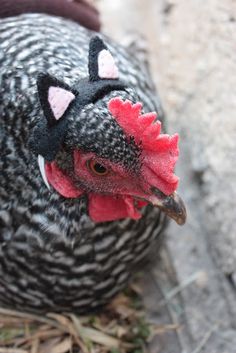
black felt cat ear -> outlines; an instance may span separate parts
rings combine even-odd
[[[43,168],[44,158],[48,161],[53,161],[61,147],[67,130],[68,121],[64,118],[76,96],[76,93],[69,86],[48,74],[40,74],[37,80],[37,84],[39,99],[46,119],[40,119],[32,131],[29,141],[29,146],[33,152],[39,156],[39,164],[40,170],[45,181],[45,177],[42,172]]]
[[[89,46],[89,77],[90,81],[97,81],[103,79],[119,79],[119,74],[118,69],[115,63],[115,61],[112,55],[102,40],[102,39],[97,36],[91,38]]]
[[[48,74],[40,74],[38,77],[37,84],[38,92],[41,105],[45,116],[48,122],[49,126],[55,125],[65,114],[70,106],[72,102],[75,98],[75,94],[74,94],[69,86],[53,77]]]

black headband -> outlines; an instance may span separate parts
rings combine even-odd
[[[111,63],[110,67],[114,67],[114,72],[118,71],[113,58],[102,40],[97,35],[90,40],[89,49],[89,66],[88,64],[89,77],[79,81],[75,90],[66,84],[53,77],[47,73],[38,75],[37,84],[39,99],[46,119],[40,120],[36,125],[30,138],[29,143],[30,148],[38,155],[40,155],[48,161],[54,160],[64,140],[67,130],[68,121],[67,118],[68,113],[73,105],[73,101],[76,100],[76,104],[77,114],[87,105],[95,102],[111,92],[115,90],[124,90],[128,87],[113,73],[112,73],[114,77],[109,78],[109,70],[106,78],[106,71],[101,78],[99,75],[99,62],[101,53],[106,56]],[[73,95],[74,99],[69,102],[65,110],[59,118],[55,116],[55,112],[49,98],[49,88],[57,88],[66,93]]]

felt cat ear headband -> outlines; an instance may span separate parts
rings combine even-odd
[[[44,113],[45,118],[38,122],[29,141],[30,148],[39,156],[39,162],[45,159],[49,162],[53,161],[63,142],[67,129],[68,122],[66,116],[69,111],[72,107],[76,97],[76,104],[77,112],[89,103],[94,103],[113,90],[125,90],[126,86],[123,82],[119,80],[119,73],[113,57],[104,43],[97,35],[90,40],[89,49],[88,78],[80,80],[76,87],[76,90],[48,74],[40,74],[37,81],[39,99]]]

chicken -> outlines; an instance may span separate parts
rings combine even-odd
[[[104,36],[99,36],[75,23],[63,19],[45,15],[28,14],[1,20],[0,26],[0,141],[1,145],[0,168],[1,172],[0,185],[0,305],[17,309],[37,312],[54,311],[71,311],[83,313],[97,309],[106,303],[127,284],[136,264],[147,254],[164,228],[167,214],[180,224],[185,223],[186,213],[184,204],[176,192],[178,178],[173,174],[178,155],[178,135],[161,134],[161,123],[162,113],[151,82],[136,59],[132,57],[121,47]]]

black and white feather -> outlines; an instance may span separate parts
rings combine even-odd
[[[0,183],[0,304],[8,307],[33,311],[69,311],[86,312],[100,307],[125,286],[133,271],[134,266],[145,256],[164,227],[165,216],[157,209],[144,208],[144,217],[138,221],[126,219],[122,221],[93,224],[87,213],[87,201],[86,196],[76,199],[65,199],[49,187],[44,170],[45,160],[51,161],[57,158],[59,163],[71,163],[64,158],[60,145],[69,150],[72,144],[82,149],[132,165],[138,153],[135,147],[128,143],[121,129],[107,112],[107,102],[118,93],[120,97],[135,102],[139,100],[143,102],[144,111],[157,111],[162,119],[162,110],[151,83],[137,60],[129,55],[122,47],[101,36],[91,42],[89,59],[89,42],[93,33],[72,22],[44,15],[31,14],[0,20],[0,168],[1,172]],[[57,112],[48,99],[49,87],[57,87],[65,93],[69,104]],[[103,60],[109,62],[110,70],[106,72],[103,68]],[[91,81],[95,84],[96,89],[91,92]],[[74,114],[80,108],[80,114]]]

